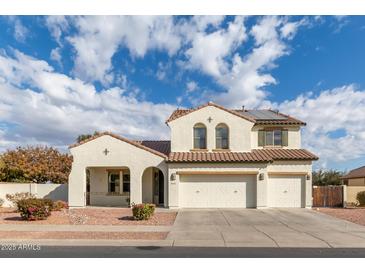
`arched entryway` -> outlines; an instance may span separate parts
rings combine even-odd
[[[163,206],[165,202],[165,190],[164,177],[163,173],[159,168],[153,167],[149,167],[144,170],[142,177],[142,202],[145,203],[151,203],[155,204],[159,206]]]

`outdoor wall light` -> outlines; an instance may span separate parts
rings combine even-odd
[[[176,173],[171,173],[170,178],[171,182],[172,181],[176,180]]]
[[[306,180],[310,180],[311,179],[310,174],[307,174],[306,176]]]
[[[264,180],[264,173],[260,173],[259,176],[259,180]]]

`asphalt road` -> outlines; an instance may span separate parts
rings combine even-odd
[[[29,250],[18,248],[6,251],[0,251],[0,258],[93,258],[365,258],[365,249],[357,248],[246,248],[234,247],[230,248],[226,247],[150,247],[139,247],[83,246],[41,246],[36,250]]]

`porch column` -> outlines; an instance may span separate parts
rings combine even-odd
[[[86,201],[85,197],[86,193],[86,167],[82,165],[78,165],[74,163],[73,162],[71,172],[69,176],[68,191],[68,202],[70,207],[83,207],[86,205]]]
[[[137,204],[142,203],[142,178],[143,170],[136,170],[130,169],[130,201],[131,205],[133,203]]]

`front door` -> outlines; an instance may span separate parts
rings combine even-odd
[[[163,173],[159,170],[155,170],[154,175],[154,181],[153,202],[157,205],[163,205],[164,203],[164,180]]]

